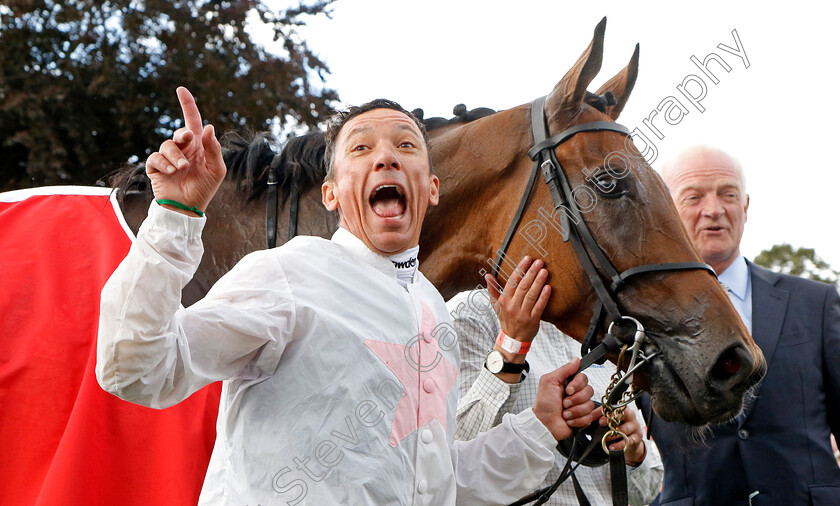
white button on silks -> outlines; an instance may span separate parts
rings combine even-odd
[[[422,442],[427,444],[431,443],[433,439],[433,435],[431,431],[432,430],[426,429],[424,430],[423,430],[421,434],[421,438]]]
[[[424,389],[426,393],[431,393],[434,391],[435,387],[435,382],[430,377],[423,382],[423,389]]]
[[[421,494],[422,494],[426,493],[428,486],[427,482],[426,480],[422,480],[418,482],[417,487],[417,491]]]

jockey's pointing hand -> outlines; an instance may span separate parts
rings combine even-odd
[[[221,147],[217,139],[212,125],[203,126],[200,114],[193,97],[185,87],[178,87],[177,93],[185,122],[185,128],[178,129],[174,134],[172,139],[164,141],[159,150],[151,155],[146,162],[146,171],[151,181],[155,199],[168,199],[205,211],[226,173],[226,169],[222,156]],[[165,206],[183,214],[194,215],[189,211],[183,211],[171,206]]]

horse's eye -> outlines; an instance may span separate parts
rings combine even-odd
[[[605,172],[601,172],[593,177],[592,181],[595,188],[601,195],[611,198],[615,198],[619,197],[625,193],[622,187],[622,181]]]

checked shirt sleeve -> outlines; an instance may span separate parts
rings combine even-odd
[[[473,384],[466,395],[459,399],[455,435],[455,440],[469,440],[474,438],[480,433],[486,431],[500,423],[504,414],[511,413],[519,391],[521,384],[511,384],[504,382],[482,366],[478,378]]]
[[[508,384],[491,373],[483,366],[488,352],[493,348],[495,337],[500,329],[498,320],[493,312],[487,292],[464,292],[454,297],[448,304],[459,343],[461,353],[459,398],[455,436],[456,440],[470,440],[500,423],[504,414],[511,413],[522,384]]]

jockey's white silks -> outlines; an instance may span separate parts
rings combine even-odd
[[[339,229],[331,240],[300,236],[280,248],[250,253],[214,286],[204,299],[186,309],[179,308],[179,292],[199,264],[203,219],[187,217],[153,205],[132,250],[103,290],[103,313],[120,317],[101,320],[97,373],[102,386],[124,398],[158,408],[174,404],[209,382],[224,379],[216,442],[201,497],[201,504],[452,504],[463,503],[510,502],[534,490],[553,463],[554,439],[531,411],[506,417],[504,423],[471,442],[453,442],[457,399],[458,346],[442,297],[418,270],[404,289],[397,280],[397,269],[389,258],[374,253],[347,230]]]

